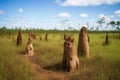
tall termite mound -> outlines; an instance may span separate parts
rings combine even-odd
[[[64,40],[66,40],[67,36],[65,32],[64,35]]]
[[[42,40],[42,35],[40,35],[40,40]]]
[[[89,57],[89,46],[87,32],[87,28],[83,26],[80,31],[79,35],[78,44],[78,56],[79,54],[82,58],[84,56],[85,57]]]
[[[20,29],[18,32],[17,41],[17,45],[21,45],[22,43],[22,31]]]
[[[109,42],[108,33],[106,33],[105,42],[105,44],[108,44]]]
[[[25,52],[26,50],[26,55],[33,55],[34,53],[34,51],[32,42],[32,38],[33,37],[29,36],[26,48]]]
[[[36,38],[35,32],[34,34],[31,30],[29,33],[29,37],[30,35],[33,39],[37,39]]]
[[[45,41],[48,41],[48,33],[46,33],[45,36]]]
[[[74,38],[70,36],[67,38],[66,39],[64,43],[64,50],[63,55],[62,66],[63,70],[71,72],[74,72],[77,68],[78,70],[79,64],[79,60],[76,52],[76,48],[74,44]]]
[[[15,41],[14,34],[12,37],[12,42],[14,42]]]

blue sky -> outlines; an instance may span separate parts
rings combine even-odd
[[[120,0],[0,0],[0,27],[5,26],[6,26],[9,28],[21,27],[24,28],[24,26],[28,28],[34,28],[53,29],[55,28],[60,29],[65,29],[69,26],[74,28],[76,29],[80,29],[80,27],[84,25],[86,26],[86,23],[89,23],[90,27],[93,27],[94,25],[94,29],[97,26],[96,21],[102,17],[105,17],[107,23],[108,22],[112,20],[120,20]],[[101,28],[104,29],[106,28]],[[65,21],[66,20],[68,21]]]

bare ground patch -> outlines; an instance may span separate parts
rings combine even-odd
[[[38,54],[36,52],[35,54],[31,56],[30,54],[30,56],[19,54],[22,56],[24,57],[22,58],[26,58],[35,72],[35,76],[34,80],[69,80],[69,73],[68,72],[64,72],[61,70],[51,70],[51,68],[48,68],[48,66],[42,68],[37,61],[37,58],[36,58]]]

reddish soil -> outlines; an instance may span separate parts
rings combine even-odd
[[[36,59],[38,58],[36,58],[37,54],[36,52],[34,55],[28,55],[30,56],[26,55],[22,58],[27,58],[28,62],[30,62],[30,63],[32,67],[35,72],[35,76],[34,80],[42,80],[40,79],[45,80],[69,80],[69,75],[71,75],[67,72],[59,71],[48,70],[44,69],[38,64]]]

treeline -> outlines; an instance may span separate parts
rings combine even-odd
[[[68,33],[78,33],[80,31],[76,30],[57,30],[55,29],[51,30],[37,29],[24,29],[23,28],[22,33],[29,33],[31,31],[35,33],[56,33],[54,34],[65,33],[63,32]],[[0,35],[5,35],[6,34],[10,35],[13,34],[17,34],[20,29],[14,28],[16,29],[9,29],[4,26],[0,28]]]
[[[23,32],[21,33],[27,33],[31,31],[33,31],[35,33],[54,33],[52,34],[56,33],[54,34],[65,33],[69,33],[67,34],[72,33],[79,33],[79,30],[57,30],[55,29],[51,30],[37,29],[25,29],[21,31]],[[0,35],[12,35],[17,34],[20,29],[14,28],[16,29],[9,29],[4,26],[0,28]],[[110,33],[120,33],[118,30],[110,31],[102,31],[92,30],[88,30],[88,33],[107,33],[105,32]]]

